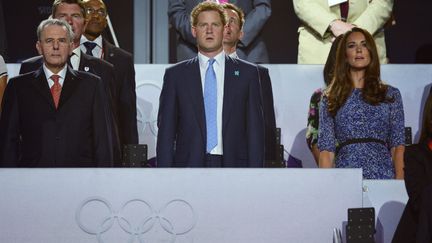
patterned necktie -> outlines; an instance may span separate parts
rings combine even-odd
[[[210,59],[208,67],[205,75],[204,94],[204,100],[206,121],[207,135],[207,144],[206,148],[208,153],[214,148],[215,148],[218,142],[217,139],[217,84],[216,75],[213,66],[215,59]]]
[[[88,42],[85,42],[83,43],[86,48],[86,54],[92,56],[93,56],[93,53],[92,52],[94,48],[95,48],[97,44],[96,43],[87,41]]]
[[[52,75],[51,78],[54,82],[54,84],[51,88],[51,93],[53,98],[54,104],[57,110],[58,107],[61,91],[62,88],[59,82],[60,75]]]

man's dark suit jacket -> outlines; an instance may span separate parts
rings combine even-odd
[[[55,108],[53,100],[43,68],[41,66],[37,71],[18,76],[10,80],[5,91],[2,113],[0,119],[0,163],[2,167],[111,167],[113,160],[108,106],[106,94],[102,87],[100,78],[89,73],[75,71],[68,67],[62,89],[58,109]]]
[[[116,75],[116,80],[113,98],[117,104],[118,114],[118,120],[120,140],[120,144],[137,144],[139,143],[137,127],[136,96],[135,76],[134,63],[132,55],[124,50],[113,45],[104,39],[103,40],[103,59],[113,65]]]
[[[428,185],[432,185],[432,152],[428,147],[426,143],[415,144],[417,145],[406,146],[404,157],[405,165],[405,183],[409,198],[408,202],[403,213],[393,238],[393,243],[416,243],[416,233],[418,228],[420,209],[422,198],[422,192]]]
[[[258,67],[260,78],[260,83],[262,95],[263,112],[264,116],[265,126],[265,161],[272,162],[276,161],[276,126],[274,106],[273,95],[271,81],[269,74],[268,69],[262,66],[258,65]]]
[[[114,97],[117,92],[117,87],[115,79],[115,75],[114,66],[107,62],[91,56],[85,54],[81,51],[79,66],[78,70],[88,72],[96,75],[101,78],[103,87],[106,92],[109,102],[111,116],[110,116],[112,131],[112,136],[113,140],[112,142],[113,146],[114,160],[116,162],[116,166],[120,165],[121,157],[121,151],[119,138],[118,117],[118,105]],[[42,56],[37,56],[26,60],[22,62],[19,73],[22,74],[30,72],[37,70],[42,66],[43,62]]]
[[[203,92],[198,57],[179,63],[167,69],[165,73],[163,87],[161,92],[158,119],[157,162],[159,167],[206,167],[206,123],[203,96]],[[223,157],[223,167],[263,167],[264,157],[264,125],[261,101],[258,71],[256,66],[241,60],[226,57],[225,66],[223,106],[222,115]]]

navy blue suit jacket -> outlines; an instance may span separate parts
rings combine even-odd
[[[68,69],[63,84],[58,109],[55,108],[46,77],[41,66],[37,71],[32,72],[12,78],[9,82],[6,89],[3,102],[3,107],[0,119],[0,167],[112,167],[113,157],[111,132],[106,94],[103,90],[100,78],[94,75]]]
[[[163,87],[161,92],[158,119],[157,161],[159,167],[206,167],[206,125],[203,96],[203,92],[198,57],[179,63],[167,69],[165,73]],[[224,92],[222,118],[223,154],[223,167],[263,167],[264,155],[264,124],[260,92],[258,71],[256,66],[241,60],[226,57],[225,66]]]

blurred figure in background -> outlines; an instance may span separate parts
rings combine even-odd
[[[319,117],[319,105],[324,91],[330,84],[333,78],[334,74],[334,67],[336,60],[336,55],[338,46],[343,35],[337,36],[332,44],[327,60],[324,66],[323,72],[324,82],[324,88],[320,88],[315,91],[311,96],[308,115],[308,119],[306,135],[306,141],[308,146],[312,153],[314,158],[317,165],[319,165],[319,156],[320,152],[317,145],[318,141]]]
[[[404,121],[404,113],[401,95],[398,89],[383,83],[380,76],[380,63],[374,39],[367,31],[359,28],[353,28],[344,35],[338,48],[333,81],[325,92],[320,105],[318,146],[320,150],[319,166],[325,168],[335,167],[340,168],[363,168],[363,179],[403,179],[403,156],[405,140]]]
[[[326,61],[332,42],[334,38],[350,30],[355,26],[366,30],[373,35],[378,51],[380,64],[387,63],[386,47],[384,36],[384,26],[391,18],[394,0],[352,0],[329,6],[329,0],[293,0],[294,8],[295,12],[302,23],[298,30],[299,36],[298,57],[297,62],[300,64],[322,64]]]

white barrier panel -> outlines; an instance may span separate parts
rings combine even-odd
[[[241,243],[332,242],[333,228],[340,228],[347,219],[347,208],[362,207],[362,175],[360,169],[339,169],[335,170],[305,169],[47,169],[0,169],[0,242],[35,243],[60,242],[64,243],[127,242],[170,242]]]
[[[316,167],[311,154],[308,149],[305,140],[308,107],[311,95],[315,90],[323,85],[322,70],[322,65],[297,65],[282,64],[278,65],[264,65],[269,68],[273,88],[277,126],[282,128],[282,142],[285,146],[285,159],[289,154],[303,161],[303,167]],[[155,151],[157,128],[156,124],[159,101],[159,96],[162,85],[165,68],[170,65],[150,64],[135,64],[136,72],[138,124],[140,143],[148,144],[148,154],[150,158],[155,156]],[[432,65],[382,65],[382,78],[388,83],[400,89],[404,103],[406,126],[412,127],[413,134],[417,142],[419,125],[421,119],[420,114],[422,103],[425,99],[428,91],[424,88],[432,82]],[[19,70],[19,64],[8,64],[9,76],[15,76]]]

